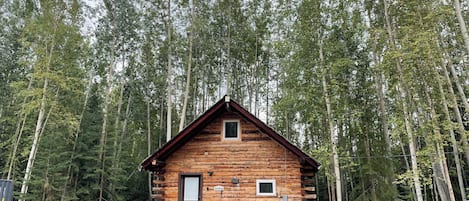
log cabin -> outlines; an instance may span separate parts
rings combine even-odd
[[[153,201],[218,201],[222,200],[257,201],[311,201],[316,199],[315,184],[315,175],[320,165],[317,161],[291,143],[229,97],[225,96],[158,150],[140,163],[140,170],[152,172],[152,193],[151,197]]]

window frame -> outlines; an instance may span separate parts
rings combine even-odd
[[[239,140],[241,137],[241,133],[240,120],[236,119],[226,119],[228,120],[223,120],[222,131],[222,139],[225,140]],[[237,137],[226,137],[226,123],[233,123],[233,122],[237,123]]]
[[[276,196],[276,180],[274,179],[257,179],[256,182],[256,195],[259,196]],[[260,190],[260,183],[272,183],[272,193],[261,193]]]

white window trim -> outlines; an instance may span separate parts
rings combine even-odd
[[[223,120],[222,139],[223,138],[225,140],[239,140],[240,138],[240,121],[238,120]],[[228,123],[229,122],[236,122],[237,124],[237,135],[236,139],[235,137],[225,137],[225,129],[226,123]]]
[[[275,179],[259,179],[257,180],[256,181],[256,195],[259,196],[276,196],[276,183]],[[260,190],[260,183],[272,183],[273,191],[272,193],[261,193]]]

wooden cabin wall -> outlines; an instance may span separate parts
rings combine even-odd
[[[233,113],[225,113],[219,118],[210,123],[207,127],[194,137],[187,143],[175,152],[166,160],[164,196],[166,201],[174,201],[178,200],[178,181],[181,173],[202,173],[202,200],[206,201],[233,200],[247,201],[254,200],[279,201],[281,195],[288,195],[289,201],[293,201],[302,200],[301,174],[300,169],[302,167],[298,158],[281,145],[271,139],[265,134],[261,133],[252,123],[248,122],[237,115]],[[231,120],[234,119],[240,119],[241,136],[240,140],[222,140],[222,127],[223,120]],[[275,179],[277,196],[256,196],[256,179]],[[222,194],[212,188],[219,185],[223,186],[224,190]],[[239,178],[239,184],[231,184],[232,178]],[[207,175],[209,171],[213,172],[212,176]]]

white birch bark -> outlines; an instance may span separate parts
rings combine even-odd
[[[226,92],[228,96],[234,96],[234,95],[231,88],[232,82],[232,76],[231,57],[231,14],[231,6],[229,6],[229,10],[227,18],[227,30],[228,34],[226,43],[227,47],[227,62],[226,66],[227,66],[225,71],[226,75]]]
[[[152,149],[151,146],[151,128],[150,111],[150,100],[148,100],[147,103],[147,155],[150,156],[151,154]],[[152,173],[150,172],[148,172],[148,190],[149,200],[151,200],[152,190]]]
[[[434,126],[433,127],[433,131],[435,140],[436,154],[436,163],[439,164],[435,166],[441,174],[437,176],[438,181],[441,179],[443,182],[437,182],[437,185],[445,185],[440,188],[440,190],[444,189],[445,190],[440,192],[441,200],[446,200],[455,201],[455,198],[453,188],[450,177],[448,167],[446,162],[446,158],[444,149],[442,140],[443,141],[440,130],[438,116],[435,109],[432,99],[427,91],[425,91],[430,108],[431,112],[430,120]],[[424,87],[428,90],[429,88],[428,86]]]
[[[453,150],[452,151],[456,166],[456,170],[458,179],[459,189],[461,193],[462,199],[464,201],[466,200],[466,196],[465,189],[464,181],[462,175],[463,175],[461,165],[459,154],[459,144],[456,139],[455,134],[452,128],[451,128],[447,130],[450,134],[450,138],[451,144]],[[443,111],[445,116],[445,120],[448,122],[452,122],[448,107],[448,104],[442,84],[440,80],[441,79],[437,79],[439,92],[443,105]]]
[[[451,60],[447,59],[446,59],[448,62],[448,66],[452,80],[454,84],[455,85],[460,99],[463,100],[467,100],[465,101],[461,101],[465,109],[466,113],[469,113],[469,104],[468,100],[469,100],[466,95],[460,81],[453,64]]]
[[[188,65],[186,75],[186,79],[184,95],[183,105],[179,127],[179,131],[180,131],[184,128],[186,116],[187,108],[189,94],[191,75],[192,55],[193,38],[192,27],[193,26],[192,22],[190,26],[189,39],[189,46]],[[193,7],[192,3],[194,2],[190,0],[191,6],[190,4],[191,21],[193,20],[194,16]]]
[[[469,144],[467,140],[467,136],[465,134],[465,130],[464,125],[462,119],[462,115],[458,107],[457,98],[456,100],[456,95],[453,89],[451,80],[449,76],[449,74],[446,68],[443,68],[443,72],[444,74],[448,92],[449,92],[449,96],[454,114],[457,122],[457,126],[456,130],[461,134],[461,139],[463,147],[465,159],[466,159],[466,162],[469,162]],[[450,62],[448,62],[448,65],[450,66],[453,64]]]
[[[403,86],[404,82],[403,78],[403,74],[399,60],[396,60],[396,64],[398,75],[398,80],[397,84],[398,90],[402,104],[403,113],[404,117],[405,129],[407,134],[409,138],[409,142],[408,142],[411,159],[412,174],[417,201],[423,201],[423,197],[421,188],[421,184],[419,176],[419,171],[416,153],[416,149],[414,139],[414,137],[410,121],[409,116],[410,115],[408,109],[405,87]],[[385,19],[386,23],[386,27],[389,37],[389,42],[392,47],[396,49],[396,42],[394,38],[394,33],[392,29],[390,18],[388,11],[388,4],[387,0],[383,0],[384,4]]]
[[[29,181],[31,177],[32,167],[34,163],[35,158],[38,147],[38,144],[42,127],[42,126],[44,122],[45,113],[46,101],[46,96],[48,84],[48,78],[46,77],[44,81],[42,92],[41,104],[40,105],[39,112],[34,133],[33,142],[29,155],[24,178],[22,184],[21,190],[21,194],[23,195],[27,194]]]
[[[392,162],[391,156],[392,152],[391,147],[392,142],[391,141],[391,136],[389,130],[387,111],[386,106],[385,99],[385,95],[383,89],[384,82],[383,81],[384,76],[382,71],[381,73],[376,67],[379,63],[376,51],[377,39],[376,37],[372,44],[372,50],[371,54],[372,56],[372,60],[375,65],[374,73],[375,79],[374,88],[376,92],[378,98],[379,106],[378,104],[379,112],[379,116],[381,120],[381,126],[383,130],[383,133],[386,145],[385,146],[386,151],[385,155],[389,165],[392,176],[386,178],[386,182],[391,185],[394,180],[394,166]],[[371,22],[371,16],[370,11],[368,11],[368,17]],[[372,27],[367,27],[370,28]]]
[[[408,144],[411,157],[411,161],[412,175],[415,189],[417,198],[417,201],[423,201],[423,197],[421,187],[418,164],[417,160],[416,151],[416,147],[415,145],[413,133],[410,123],[407,105],[405,99],[405,93],[401,92],[404,90],[400,87],[399,86],[399,90],[401,94],[402,102],[405,117],[405,125],[406,133],[408,134],[409,140]]]
[[[123,75],[120,79],[120,91],[117,106],[117,112],[114,125],[114,133],[113,151],[114,151],[113,155],[114,161],[113,160],[113,165],[115,168],[117,164],[115,163],[117,158],[118,143],[119,133],[120,119],[123,101],[123,97],[124,93],[125,85],[123,77]]]
[[[119,126],[122,107],[123,98],[125,82],[123,76],[121,76],[120,79],[119,83],[120,87],[120,91],[118,99],[117,108],[117,112],[115,116],[114,130],[113,141],[113,151],[112,156],[113,154],[112,161],[112,168],[110,169],[115,169],[118,165],[117,153],[118,149],[118,148]],[[113,181],[111,179],[109,186],[109,191],[113,194],[115,190]],[[122,65],[124,65],[124,61],[123,60]]]
[[[337,149],[338,139],[337,129],[333,122],[333,118],[332,111],[330,103],[329,94],[326,78],[326,69],[324,65],[324,61],[322,45],[322,38],[320,38],[319,45],[319,51],[321,67],[323,68],[322,78],[322,82],[323,90],[326,106],[328,121],[330,136],[331,143],[332,147],[332,153],[334,172],[336,188],[336,201],[342,201],[341,178],[340,167],[338,153]]]
[[[10,154],[8,166],[9,166],[7,176],[7,180],[8,180],[12,179],[13,171],[13,167],[15,163],[17,151],[21,139],[25,124],[28,115],[29,114],[25,113],[25,108],[27,99],[26,96],[23,100],[20,112],[22,118],[19,119],[16,126],[15,135],[16,140],[13,146],[13,149],[11,154]],[[30,90],[33,81],[32,77],[29,81],[28,85],[27,90]]]
[[[38,144],[39,145],[41,138],[42,137],[46,126],[50,116],[54,108],[54,104],[53,106],[52,104],[48,112],[47,113],[46,117],[44,118],[44,122],[43,122],[41,130],[39,135]],[[57,98],[59,93],[59,89],[57,89],[54,98]],[[34,154],[33,158],[35,159],[37,154],[37,150]]]
[[[25,171],[25,175],[22,184],[21,190],[21,194],[23,195],[27,194],[29,181],[31,177],[32,167],[33,167],[36,154],[38,148],[38,144],[43,125],[44,122],[46,102],[48,83],[48,77],[46,76],[43,84],[41,101],[37,120],[36,125],[34,132],[33,143],[29,155],[27,165]],[[45,72],[48,73],[50,67],[52,56],[54,52],[55,44],[55,38],[51,42],[47,60]],[[58,28],[54,27],[53,36]],[[20,201],[24,201],[21,198]],[[46,49],[47,51],[47,46]]]
[[[465,53],[469,54],[469,37],[464,19],[464,17],[462,16],[460,4],[459,0],[452,0],[454,1],[454,5],[455,11],[462,35],[464,40],[464,44],[467,52]]]
[[[171,95],[172,91],[172,80],[171,49],[171,2],[172,1],[168,0],[168,21],[167,25],[168,39],[168,52],[167,57],[168,55],[167,74],[167,78],[166,82],[167,86],[167,95],[166,99],[167,107],[166,128],[166,139],[167,143],[172,137],[171,131],[172,125],[172,99]]]
[[[163,117],[164,115],[164,110],[162,109],[161,108],[159,116],[160,118],[159,124],[158,129],[159,127],[158,138],[158,147],[156,148],[160,148],[162,145],[163,144],[162,141],[163,138],[162,137],[164,125]],[[161,98],[160,100],[162,102],[160,103],[164,103],[164,99],[166,98],[162,97]],[[159,107],[163,108],[163,104],[160,104],[162,105]],[[149,138],[152,136],[148,136]],[[150,143],[150,142],[151,141],[147,142]],[[150,153],[151,155],[151,152]]]
[[[122,145],[124,141],[124,137],[127,131],[127,128],[130,114],[131,108],[132,94],[129,94],[129,96],[127,99],[127,104],[125,114],[124,122],[123,122],[118,141],[119,142],[118,147],[116,159],[116,167],[119,167],[120,155],[121,157],[122,149]],[[149,126],[151,126],[150,124]]]
[[[33,146],[35,147],[35,150],[30,152],[30,154],[29,158],[32,158],[32,162],[29,167],[29,176],[28,181],[30,178],[31,174],[34,163],[36,158],[37,152],[41,138],[42,134],[43,135],[45,127],[53,110],[53,105],[52,105],[47,113],[47,115],[45,115],[45,107],[42,117],[43,121],[40,123],[41,125],[39,128],[39,133],[37,136],[37,138],[34,138]],[[21,194],[24,195],[27,193],[28,189],[28,185],[27,183],[25,190],[25,192]],[[57,98],[59,93],[59,89],[57,89],[54,98]],[[27,180],[23,180],[23,184],[25,184],[25,181]],[[29,161],[28,159],[28,165],[29,163],[30,159]],[[47,92],[47,88],[46,86],[46,90]],[[23,187],[22,185],[22,189],[23,191]],[[47,79],[46,77],[45,82]]]
[[[107,126],[109,107],[111,97],[112,87],[112,82],[114,70],[114,61],[115,41],[116,39],[114,34],[112,39],[111,46],[110,64],[108,68],[107,83],[105,92],[105,96],[103,104],[103,120],[101,132],[100,145],[99,156],[99,160],[101,164],[101,169],[99,185],[99,195],[98,200],[100,201],[104,200],[103,193],[104,195],[104,179],[105,157],[105,150],[107,139]]]
[[[449,74],[451,74],[454,82],[458,89],[459,94],[461,99],[465,99],[465,95],[460,84],[458,77],[456,73],[452,62],[449,58],[448,54],[446,50],[441,48],[440,44],[437,41],[437,45],[443,53],[442,68],[444,78],[448,86],[450,99],[454,101],[454,92],[451,86],[451,81],[448,82],[449,78]],[[465,186],[463,178],[463,174],[461,166],[461,160],[459,156],[459,142],[457,142],[455,134],[454,129],[450,127],[451,128],[447,129],[450,135],[450,140],[452,148],[452,152],[454,159],[456,167],[456,171],[458,180],[459,190],[461,193],[461,201],[467,201]],[[446,96],[447,92],[443,88],[440,78],[436,79],[438,86],[439,93],[446,122],[451,122],[453,121],[450,114],[448,105],[451,105],[451,103],[447,101]],[[469,109],[469,105],[465,101],[464,104],[466,111]],[[448,73],[447,68],[445,68],[446,64],[452,73]],[[437,74],[441,74],[436,70],[435,70]]]

